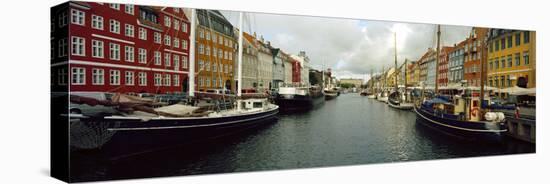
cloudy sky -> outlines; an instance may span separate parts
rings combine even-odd
[[[255,13],[246,13],[243,30],[250,33],[256,32],[258,36],[262,35],[266,41],[270,41],[272,46],[281,48],[287,53],[296,54],[303,49],[310,58],[312,67],[320,69],[324,66],[332,69],[338,78],[347,78],[347,77],[368,79],[371,68],[374,73],[381,71],[383,66],[387,68],[394,65],[394,45],[393,33],[397,32],[397,45],[398,63],[404,62],[405,58],[412,60],[418,60],[428,48],[436,46],[436,26],[432,24],[420,24],[396,22],[346,19],[304,16],[297,16]],[[469,33],[471,27],[461,26],[449,26],[441,25],[442,45],[452,45],[464,39]],[[228,11],[221,11],[233,25],[238,26],[238,12]]]

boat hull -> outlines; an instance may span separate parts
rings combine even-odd
[[[463,140],[491,142],[497,142],[501,141],[503,135],[507,131],[503,123],[479,122],[471,122],[455,120],[441,117],[437,116],[432,113],[422,109],[415,106],[413,107],[417,117],[417,121],[432,128],[436,129],[442,133]]]
[[[97,134],[87,135],[71,135],[71,141],[83,144],[87,142],[92,142],[96,139],[109,139],[107,140],[96,140],[104,143],[91,146],[71,144],[71,152],[87,151],[91,151],[113,159],[123,158],[173,147],[215,139],[232,135],[275,121],[279,109],[278,107],[264,112],[252,113],[234,116],[203,118],[205,117],[179,119],[175,118],[169,119],[154,119],[147,121],[122,119],[82,120],[77,123],[87,124],[92,128],[94,132],[103,132],[102,135],[111,134],[111,137],[99,136]],[[76,132],[84,132],[81,129]]]
[[[335,99],[338,95],[339,94],[333,93],[326,93],[325,96],[325,100],[330,100]]]
[[[306,111],[312,109],[317,106],[325,102],[323,94],[315,97],[310,96],[292,95],[276,95],[278,96],[274,99],[275,103],[279,106],[281,112],[285,112]]]
[[[391,100],[387,103],[390,107],[402,110],[412,110],[414,106],[412,103],[393,103]]]

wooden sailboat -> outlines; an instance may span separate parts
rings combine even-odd
[[[97,144],[79,145],[72,145],[75,149],[93,149],[105,153],[111,157],[120,157],[129,156],[141,153],[154,151],[168,147],[221,137],[237,133],[258,126],[276,119],[275,115],[279,112],[279,106],[270,103],[266,97],[260,96],[242,96],[241,91],[241,85],[237,85],[237,94],[235,101],[236,108],[221,110],[205,109],[181,104],[153,109],[149,109],[145,112],[137,108],[131,111],[100,117],[89,117],[84,115],[70,114],[71,123],[82,125],[81,127],[93,130],[87,132],[96,132],[95,134],[84,134],[74,137],[74,139],[96,141],[76,141],[83,143],[101,141]],[[192,39],[190,47],[190,70],[189,97],[195,97],[194,82],[194,75],[195,41]],[[239,22],[238,80],[241,81],[242,75],[242,29],[243,13],[240,11]],[[194,8],[191,13],[191,38],[195,39],[196,10]],[[111,136],[100,136],[97,132],[104,132]],[[82,103],[99,104],[92,101],[81,101]],[[133,103],[133,107],[141,107],[144,103],[139,104]],[[101,102],[105,104],[117,104],[113,102]]]
[[[388,100],[388,105],[391,107],[398,109],[405,110],[409,110],[413,109],[413,103],[407,102],[406,99],[406,84],[403,90],[404,91],[400,91],[398,84],[398,80],[399,72],[397,65],[397,56],[396,37],[396,33],[394,33],[394,50],[395,48],[394,57],[395,55],[394,64],[395,70],[394,75],[395,73],[394,82],[394,91],[389,95]],[[406,68],[406,64],[405,62],[405,66]]]
[[[424,89],[422,94],[423,98],[414,107],[417,117],[417,121],[423,124],[440,130],[446,134],[463,139],[471,140],[494,141],[500,141],[503,134],[507,130],[504,124],[505,117],[503,113],[498,111],[498,109],[484,109],[491,100],[484,100],[484,91],[481,87],[481,93],[467,88],[462,89],[463,93],[451,96],[438,95],[437,73],[436,71],[435,86],[435,96],[431,98],[425,98],[424,93]],[[437,36],[436,69],[438,68],[439,62],[440,26],[437,26]],[[485,80],[482,74],[481,81]],[[482,73],[484,69],[482,65],[481,69]]]

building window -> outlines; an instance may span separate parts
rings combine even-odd
[[[119,44],[111,43],[109,44],[110,52],[110,56],[109,56],[111,60],[120,60],[120,46]]]
[[[512,80],[510,79],[510,75],[507,75],[506,77],[507,85],[508,87],[512,87]]]
[[[199,36],[201,39],[204,38],[204,32],[201,28],[201,30],[199,30]]]
[[[181,61],[182,59],[182,68],[187,69],[188,65],[188,58],[185,56],[180,56],[182,57]]]
[[[493,52],[493,45],[491,41],[488,45],[489,51],[490,53]]]
[[[147,84],[147,73],[145,72],[139,72],[138,76],[139,78],[139,86],[146,86]]]
[[[161,34],[158,32],[154,32],[154,42],[158,44],[162,43],[161,42]]]
[[[212,70],[213,72],[217,72],[217,64],[216,63],[212,63]]]
[[[104,24],[103,17],[95,15],[92,15],[92,28],[100,30],[103,30],[104,28]]]
[[[185,24],[183,21],[181,27],[182,25],[182,31],[185,33],[187,33],[188,30],[186,22]]]
[[[120,34],[120,22],[112,19],[110,21],[110,32],[118,34]]]
[[[508,55],[507,58],[508,67],[512,67],[512,55]]]
[[[505,38],[502,38],[500,42],[501,42],[501,48],[503,51],[506,47],[506,43]]]
[[[140,27],[139,30],[139,34],[138,32],[139,36],[139,39],[143,40],[147,40],[147,30],[144,28]]]
[[[63,38],[59,40],[58,41],[58,57],[62,57],[67,56],[67,48],[68,50],[67,38]]]
[[[502,57],[501,58],[501,67],[504,68],[506,67],[506,60],[504,56]]]
[[[512,35],[508,36],[508,40],[507,38],[508,44],[508,48],[512,48]]]
[[[496,40],[494,41],[495,51],[499,51],[499,44],[498,40]]]
[[[210,40],[210,33],[208,30],[206,33],[206,40]]]
[[[67,83],[67,72],[66,68],[62,68],[58,69],[58,84],[61,85],[66,85]]]
[[[528,31],[524,31],[524,42],[525,44],[530,42],[530,32]]]
[[[206,77],[206,85],[207,87],[211,86],[210,79],[210,77]]]
[[[99,69],[95,68],[93,69],[92,70],[92,84],[95,85],[103,85],[104,83],[104,71],[103,69]]]
[[[173,47],[178,48],[179,48],[179,44],[180,46],[179,42],[180,43],[178,38],[174,38],[173,45]]]
[[[147,63],[147,51],[144,49],[142,48],[137,49],[139,50],[138,53],[138,59],[139,61],[137,62],[142,63]]]
[[[213,32],[212,34],[212,41],[215,43],[217,43],[217,37]]]
[[[199,86],[202,86],[200,87],[204,86],[203,81],[203,77],[199,76]]]
[[[63,11],[59,14],[58,21],[58,25],[60,28],[66,26],[68,22],[68,20],[67,11]]]
[[[199,70],[204,70],[204,62],[201,60],[199,60]]]
[[[174,28],[175,30],[179,30],[180,26],[179,22],[180,23],[178,20],[174,19]]]
[[[71,51],[72,55],[81,56],[85,56],[85,39],[81,37],[72,36]]]
[[[233,57],[232,52],[227,53],[229,54],[228,58],[229,56],[229,60],[234,60],[232,59]]]
[[[164,25],[167,27],[171,27],[171,18],[168,16],[164,16]]]
[[[489,61],[489,65],[488,69],[491,70],[493,69],[493,61],[491,60]]]
[[[173,8],[173,11],[177,13],[179,13],[179,11],[180,13],[179,8]]]
[[[516,53],[515,56],[515,64],[516,66],[520,66],[521,65],[520,60],[520,53]]]
[[[81,67],[72,67],[72,84],[75,85],[84,85],[85,83],[85,69]]]
[[[210,62],[208,61],[206,61],[205,64],[206,71],[210,71],[211,67],[210,69]]]
[[[515,34],[515,45],[518,46],[521,44],[521,32],[519,32]]]
[[[211,54],[210,50],[210,46],[207,46],[206,49],[206,55],[209,56],[210,56],[210,52]]]
[[[220,34],[219,37],[218,41],[220,41],[217,43],[222,44],[223,44],[223,38]]]
[[[201,44],[199,46],[199,54],[204,54],[204,46],[205,45]]]
[[[126,71],[125,74],[125,84],[128,85],[133,86],[134,84],[134,72],[132,71]]]
[[[154,85],[157,86],[161,86],[161,74],[155,73],[154,76]]]
[[[125,24],[125,35],[129,37],[134,37],[134,26],[129,24]]]
[[[228,73],[228,65],[225,65],[224,67],[225,73]]]
[[[125,46],[125,61],[130,62],[134,62],[134,47],[129,46]]]
[[[501,87],[505,87],[505,77],[503,76],[502,75],[500,79],[501,85],[500,83]]]
[[[529,65],[529,52],[525,52],[523,53],[524,63],[525,65]]]
[[[125,5],[125,12],[129,14],[134,15],[134,5],[126,4]]]
[[[185,50],[187,50],[188,49],[187,44],[187,40],[182,39],[181,42],[181,48]]]
[[[103,41],[93,40],[92,41],[92,57],[99,58],[104,58],[104,45]]]
[[[154,61],[155,65],[161,65],[161,55],[160,51],[154,51]]]
[[[495,58],[495,62],[494,60],[495,64],[495,69],[499,69],[499,62],[498,58]]]
[[[170,66],[171,64],[171,57],[170,53],[165,53],[164,56],[164,61],[165,61],[164,65],[166,66]]]
[[[175,74],[173,76],[173,86],[180,86],[179,81],[179,75]]]
[[[223,52],[220,48],[218,51],[218,58],[222,58],[223,56]]]
[[[163,80],[164,78],[164,86],[170,86],[171,84],[171,75],[169,74],[165,74]]]
[[[71,9],[71,23],[73,24],[80,25],[84,26],[85,22],[85,12],[79,10],[73,9]]]
[[[110,85],[120,85],[120,71],[118,70],[110,70]]]
[[[120,10],[120,5],[119,4],[111,3],[109,4],[110,8],[117,10]]]
[[[165,35],[164,38],[164,44],[167,46],[171,46],[171,37],[169,35]]]
[[[173,57],[174,68],[177,70],[179,70],[180,58],[178,55],[174,54],[173,55],[172,59]]]

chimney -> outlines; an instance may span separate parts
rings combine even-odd
[[[253,35],[256,40],[257,35],[255,31],[253,34]]]
[[[267,45],[270,46],[271,46],[270,41],[267,41]]]
[[[264,43],[264,39],[262,34],[260,37],[260,41],[263,43]]]

